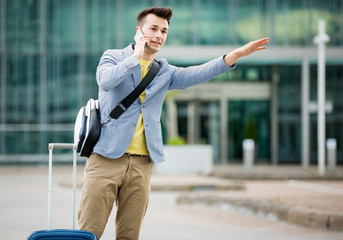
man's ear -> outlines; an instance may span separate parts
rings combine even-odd
[[[138,26],[136,26],[136,33],[137,31],[140,27]]]

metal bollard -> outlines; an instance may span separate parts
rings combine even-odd
[[[251,174],[253,170],[254,160],[254,152],[255,144],[254,140],[250,139],[245,139],[243,142],[243,156],[244,170],[246,174]]]
[[[326,143],[327,151],[328,169],[328,171],[333,172],[336,170],[336,154],[337,144],[336,139],[327,139]]]

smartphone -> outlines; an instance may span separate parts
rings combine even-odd
[[[137,43],[139,41],[140,37],[144,35],[140,28],[136,31],[136,33],[134,37],[135,42]]]

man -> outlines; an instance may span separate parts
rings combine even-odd
[[[100,138],[86,164],[83,182],[79,216],[80,229],[94,232],[100,239],[115,201],[117,209],[116,222],[116,240],[126,239],[135,240],[139,239],[139,232],[148,204],[150,192],[150,179],[152,172],[152,162],[158,163],[164,161],[160,119],[162,105],[164,97],[167,91],[173,89],[183,89],[209,80],[224,72],[234,68],[237,60],[241,57],[266,48],[264,45],[268,42],[268,38],[261,39],[250,43],[227,54],[202,65],[185,68],[179,68],[171,65],[164,59],[159,60],[160,70],[151,83],[135,102],[116,120],[108,117],[113,108],[137,86],[147,73],[156,53],[161,49],[166,41],[172,12],[171,8],[162,8],[154,7],[143,10],[137,17],[137,24],[136,31],[140,28],[144,35],[140,37],[136,44],[119,50],[108,50],[103,54],[97,69],[96,77],[99,88],[99,97],[102,125]]]

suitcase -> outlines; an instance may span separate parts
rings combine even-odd
[[[77,146],[76,144],[56,143],[49,143],[49,173],[48,196],[48,226],[47,230],[42,230],[33,232],[28,236],[27,240],[97,240],[96,235],[90,232],[86,231],[79,230],[75,230],[75,218],[76,210],[75,206],[76,200],[76,150]],[[51,229],[51,205],[52,183],[52,155],[53,149],[73,149],[73,204],[72,209],[73,213],[72,230],[68,229]]]

